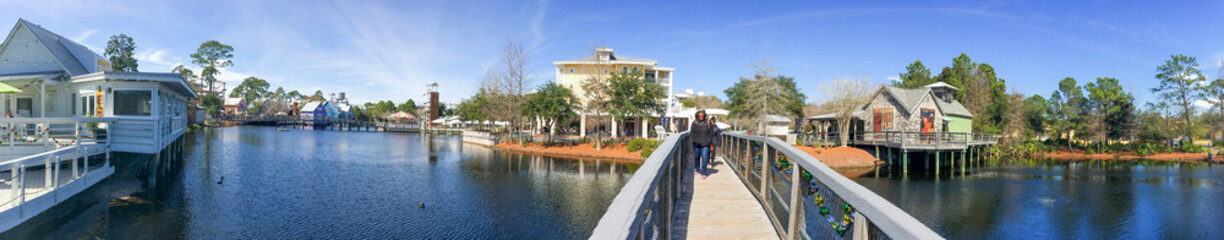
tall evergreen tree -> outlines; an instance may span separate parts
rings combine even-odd
[[[935,82],[935,78],[932,78],[930,71],[921,61],[917,60],[906,67],[906,72],[900,74],[900,82],[893,82],[893,86],[904,88],[915,88],[925,86]]]
[[[1106,77],[1096,78],[1096,82],[1090,82],[1083,88],[1088,91],[1088,102],[1086,105],[1092,109],[1089,115],[1096,119],[1095,123],[1089,123],[1096,125],[1096,134],[1099,139],[1107,142],[1109,138],[1119,138],[1128,134],[1130,129],[1133,128],[1132,104],[1133,98],[1129,93],[1125,92],[1117,79]]]
[[[1178,107],[1180,117],[1183,122],[1179,127],[1179,133],[1186,137],[1193,137],[1193,123],[1191,119],[1195,114],[1195,108],[1192,103],[1202,98],[1199,87],[1205,83],[1205,76],[1199,71],[1196,58],[1179,54],[1173,56],[1162,65],[1157,67],[1158,74],[1155,77],[1160,81],[1160,85],[1151,91],[1160,95],[1163,101],[1168,102],[1172,105]]]
[[[214,40],[210,40],[201,44],[196,53],[191,54],[194,63],[203,68],[199,74],[203,78],[209,93],[201,97],[201,106],[205,108],[207,113],[212,114],[219,114],[220,106],[223,102],[216,92],[214,85],[217,80],[215,76],[219,74],[220,68],[228,67],[232,65],[231,61],[233,48]]]
[[[1071,147],[1071,142],[1074,138],[1073,131],[1082,129],[1083,119],[1082,111],[1085,100],[1082,93],[1082,89],[1078,86],[1074,78],[1068,77],[1059,82],[1059,88],[1051,94],[1050,102],[1050,109],[1052,113],[1052,128],[1055,130],[1056,136],[1063,136],[1067,141],[1069,151],[1075,152]]]
[[[111,36],[104,53],[111,63],[111,71],[124,72],[138,72],[138,61],[132,56],[136,46],[132,38],[124,34]]]
[[[1044,135],[1046,132],[1046,127],[1049,123],[1049,118],[1051,113],[1050,106],[1045,97],[1038,95],[1033,95],[1025,99],[1025,107],[1024,111],[1025,115],[1025,120],[1024,118],[1026,128],[1033,137],[1038,137]]]

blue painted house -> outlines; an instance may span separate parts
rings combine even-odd
[[[300,119],[313,121],[316,124],[322,124],[323,119],[338,117],[338,111],[334,108],[330,102],[325,101],[323,102],[312,102],[308,103],[299,109]]]

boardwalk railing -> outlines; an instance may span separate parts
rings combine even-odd
[[[862,186],[842,176],[811,156],[775,138],[725,133],[716,150],[761,203],[780,236],[791,239],[941,239],[939,235],[891,203]],[[592,239],[669,239],[675,228],[673,218],[683,185],[683,177],[687,175],[692,152],[687,132],[667,137],[627,182],[598,223],[592,235]]]
[[[716,151],[727,159],[729,165],[745,183],[762,204],[780,235],[787,239],[938,239],[942,237],[902,210],[870,190],[839,174],[810,155],[774,138],[726,133]]]
[[[598,223],[592,234],[592,239],[669,239],[675,226],[673,218],[683,185],[683,176],[693,174],[685,174],[688,166],[683,159],[690,159],[692,149],[684,146],[689,146],[688,133],[669,135],[646,160],[622,188]]]

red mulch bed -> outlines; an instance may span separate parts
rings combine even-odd
[[[594,143],[588,143],[573,145],[569,145],[559,144],[546,146],[541,143],[530,143],[524,146],[514,143],[504,142],[498,144],[494,147],[501,150],[551,155],[584,157],[591,158],[606,158],[626,160],[630,160],[641,163],[645,158],[641,157],[640,152],[628,152],[625,144],[606,145],[600,150],[596,150]]]
[[[875,166],[881,162],[870,154],[863,150],[851,147],[838,147],[828,148],[801,146],[795,146],[796,148],[809,154],[828,166],[832,168],[848,168],[871,167]]]

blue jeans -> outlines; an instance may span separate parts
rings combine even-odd
[[[710,146],[701,146],[694,143],[694,153],[693,151],[694,158],[695,170],[699,173],[703,175],[708,175],[707,162],[708,164],[710,153],[709,155]]]

